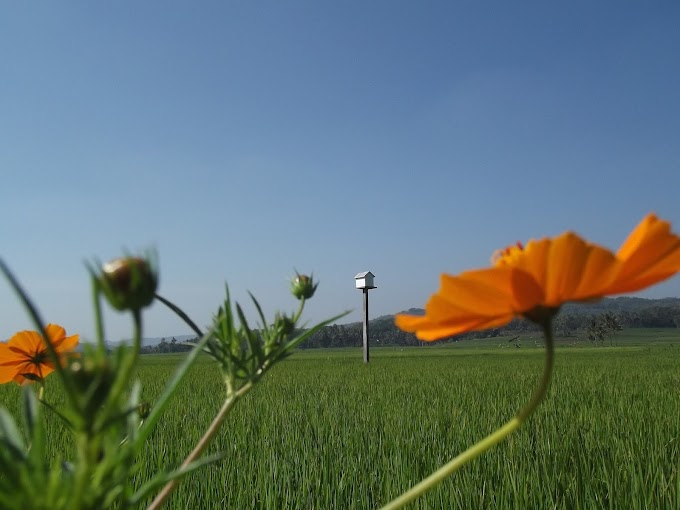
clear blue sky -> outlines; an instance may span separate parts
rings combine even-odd
[[[305,315],[312,322],[349,308],[355,310],[345,321],[360,320],[361,294],[354,289],[354,274],[371,269],[379,289],[370,292],[372,317],[423,305],[438,286],[439,274],[486,266],[493,251],[515,241],[573,230],[614,250],[646,212],[654,211],[680,231],[680,4],[676,2],[394,2],[5,2],[0,9],[0,173],[0,254],[34,296],[46,319],[86,338],[93,338],[89,284],[83,261],[95,256],[104,259],[153,246],[160,254],[161,293],[186,308],[199,324],[206,325],[222,300],[225,280],[242,303],[251,289],[268,313],[296,307],[287,286],[294,269],[313,273],[322,282]],[[0,339],[32,326],[5,282],[0,287]],[[189,333],[182,323],[158,304],[147,313],[146,337]],[[128,318],[107,314],[107,328],[111,341],[131,335]],[[680,278],[642,293],[647,297],[680,296]]]

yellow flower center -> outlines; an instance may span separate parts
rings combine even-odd
[[[524,250],[522,243],[518,241],[518,242],[503,249],[496,250],[492,256],[492,264],[497,267],[509,265],[514,265],[515,260],[520,257]]]

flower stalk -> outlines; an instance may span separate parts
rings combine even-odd
[[[204,451],[214,438],[237,401],[252,389],[254,384],[253,382],[249,382],[228,397],[204,434],[191,452],[186,458],[182,464],[180,469],[186,469],[199,459]],[[159,494],[153,500],[147,510],[157,510],[162,507],[181,480],[176,478],[166,484]]]
[[[463,466],[478,457],[491,448],[502,441],[521,426],[534,412],[543,400],[549,388],[554,364],[554,345],[552,327],[552,317],[548,316],[540,323],[545,337],[545,362],[541,379],[528,403],[510,420],[498,429],[463,452],[406,492],[383,507],[381,510],[395,510],[403,507],[436,486]]]

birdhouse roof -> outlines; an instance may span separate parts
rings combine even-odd
[[[369,271],[365,271],[367,272],[362,272],[357,274],[354,279],[358,279],[365,278],[369,275],[372,277],[376,277]]]

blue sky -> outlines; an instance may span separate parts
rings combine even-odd
[[[4,3],[0,9],[1,78],[0,83],[0,254],[28,289],[47,319],[91,339],[93,330],[88,277],[83,260],[114,258],[123,252],[157,248],[160,258],[160,293],[177,302],[200,324],[207,324],[223,297],[225,280],[239,302],[252,290],[268,313],[295,308],[287,283],[294,270],[313,273],[322,282],[305,315],[311,322],[354,308],[347,321],[360,320],[361,294],[354,289],[354,274],[371,269],[379,288],[371,292],[372,317],[422,305],[438,287],[439,274],[486,266],[494,250],[519,240],[556,235],[569,228],[614,250],[644,215],[653,210],[680,231],[680,35],[680,3],[554,2],[148,2]],[[0,338],[32,326],[6,284],[0,286]],[[146,337],[188,333],[179,320],[155,304],[146,315]],[[111,341],[130,336],[128,317],[107,312],[107,330]],[[680,296],[680,280],[676,278],[640,294],[646,297]]]

